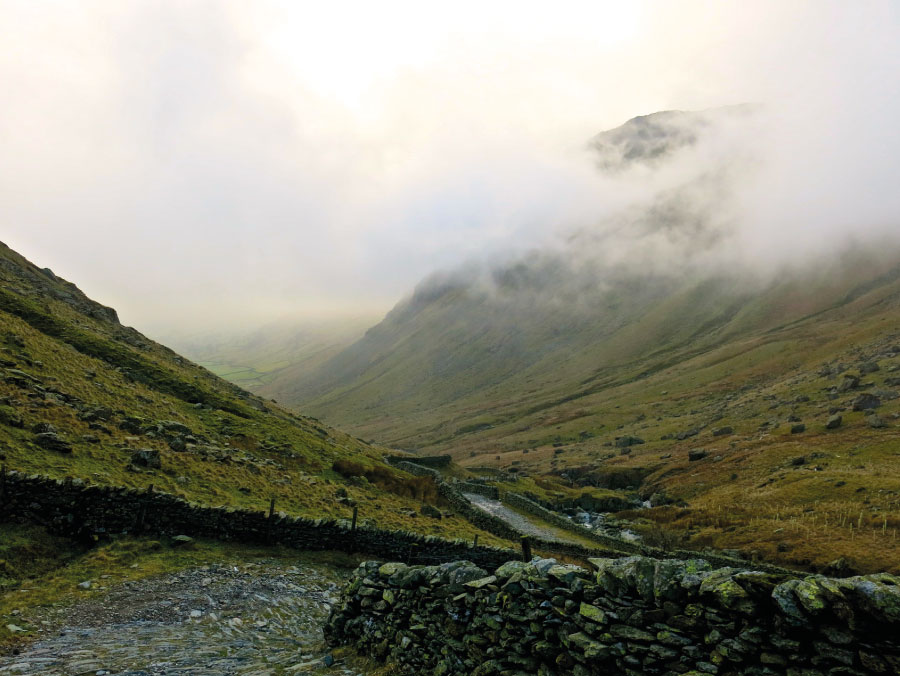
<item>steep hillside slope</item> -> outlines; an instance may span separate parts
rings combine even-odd
[[[561,487],[607,488],[637,495],[655,506],[623,516],[652,520],[685,546],[738,549],[777,562],[825,569],[842,556],[859,570],[896,570],[900,517],[900,251],[886,247],[880,252],[848,252],[839,260],[798,270],[766,283],[721,279],[679,280],[664,294],[652,283],[627,299],[622,313],[610,301],[612,289],[595,308],[561,304],[546,310],[539,302],[506,303],[503,294],[456,286],[441,293],[417,293],[343,355],[335,358],[318,386],[335,388],[315,395],[304,404],[328,419],[346,424],[363,436],[427,453],[448,452],[469,469],[490,467],[527,478],[507,488],[541,492],[543,499],[563,499]]]
[[[473,529],[460,520],[409,519],[425,500],[434,503],[437,495],[430,483],[384,465],[381,450],[310,418],[293,414],[220,378],[118,322],[115,311],[89,299],[72,284],[32,264],[4,245],[0,245],[0,462],[6,469],[102,484],[163,490],[200,503],[265,509],[274,497],[277,509],[302,516],[348,518],[353,502],[361,504],[361,516],[385,527],[405,527],[443,535],[469,534]],[[346,477],[332,470],[337,460],[344,469]]]
[[[501,424],[538,415],[552,417],[553,409],[650,375],[732,343],[737,350],[750,339],[785,330],[792,336],[822,323],[862,298],[878,298],[878,307],[887,312],[880,294],[890,296],[897,280],[900,252],[894,255],[856,252],[836,261],[782,274],[776,281],[763,282],[747,277],[677,277],[623,276],[592,290],[569,291],[579,283],[558,260],[554,278],[529,288],[507,281],[507,273],[522,275],[522,269],[496,271],[490,289],[479,282],[429,280],[354,345],[327,362],[313,377],[298,383],[293,399],[326,419],[382,441],[411,448],[465,449],[498,437]]]

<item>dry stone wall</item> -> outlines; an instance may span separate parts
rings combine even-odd
[[[62,535],[90,539],[99,536],[121,534],[184,535],[253,543],[274,543],[305,550],[334,550],[414,563],[433,563],[466,558],[490,568],[518,555],[515,550],[481,546],[403,531],[391,531],[367,527],[352,529],[348,523],[274,515],[270,517],[265,512],[198,506],[166,493],[139,491],[122,488],[88,485],[79,480],[61,481],[12,471],[0,473],[0,520],[36,523]]]
[[[578,525],[558,512],[550,510],[518,493],[508,492],[503,495],[502,501],[509,506],[540,518],[563,529],[578,533],[584,537],[595,541],[602,545],[634,554],[642,553],[642,547],[637,544],[591,531]]]
[[[483,483],[473,482],[460,482],[457,487],[464,493],[471,493],[481,495],[491,499],[498,500],[500,499],[500,494],[499,489],[495,486],[488,485]]]
[[[591,560],[597,572],[548,560],[506,563],[491,572],[468,561],[413,568],[399,563],[362,563],[347,585],[325,628],[326,640],[332,645],[351,645],[360,653],[397,665],[402,673],[479,676],[535,674],[542,675],[645,675],[852,676],[866,674],[900,674],[900,579],[885,574],[837,579],[818,576],[798,577],[714,567],[704,560],[661,560],[644,557]]]
[[[474,506],[457,488],[457,486],[444,480],[438,471],[406,461],[394,461],[394,466],[417,476],[431,476],[435,482],[440,496],[459,514],[474,525],[501,538],[516,541],[521,539],[522,535],[505,521],[498,517]],[[573,557],[584,560],[598,554],[597,550],[577,545],[533,537],[528,538],[535,549]],[[610,556],[616,556],[616,552],[605,552]],[[625,552],[619,555],[626,556]]]
[[[750,563],[740,559],[709,552],[700,553],[688,550],[676,550],[670,551],[631,542],[585,529],[559,513],[548,509],[522,495],[512,492],[506,492],[501,499],[507,505],[538,517],[554,525],[571,532],[575,532],[588,539],[595,541],[605,549],[635,555],[642,555],[660,559],[685,559],[695,557],[700,557],[714,565],[724,567],[744,568],[751,566],[759,570],[775,573],[791,573],[786,569],[760,562]]]
[[[638,554],[657,558],[691,558],[700,554],[686,550],[676,550],[670,551],[630,542],[584,529],[562,515],[546,508],[520,494],[507,492],[501,498],[507,505],[538,517],[552,524],[597,542],[598,549],[532,537],[529,538],[536,549],[585,560],[602,552],[606,557],[621,557]],[[429,476],[435,481],[440,495],[462,516],[478,527],[497,536],[514,541],[520,539],[521,534],[500,518],[476,507],[458,490],[457,485],[467,491],[470,484],[462,483],[452,484],[444,480],[439,471],[404,460],[393,459],[392,465],[417,476]],[[703,558],[718,566],[744,568],[750,565],[743,560],[712,553],[702,553]],[[774,573],[785,573],[790,572],[779,567],[757,562],[752,567]]]
[[[448,455],[426,456],[414,456],[390,455],[385,457],[386,461],[393,464],[400,462],[408,462],[426,467],[437,469],[448,467],[452,462],[452,456]]]

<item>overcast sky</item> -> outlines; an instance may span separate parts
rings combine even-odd
[[[0,239],[27,257],[69,279],[97,300],[116,307],[123,321],[151,333],[262,323],[287,315],[325,316],[385,311],[429,272],[488,254],[533,247],[596,216],[593,209],[614,198],[595,183],[583,150],[585,140],[634,116],[667,109],[701,109],[742,102],[764,103],[776,124],[764,144],[771,170],[740,197],[747,215],[746,246],[765,258],[774,239],[779,249],[862,229],[899,230],[900,11],[896,2],[763,2],[420,2],[254,2],[0,0]]]

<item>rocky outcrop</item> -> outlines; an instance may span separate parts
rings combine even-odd
[[[508,562],[491,572],[468,561],[423,567],[367,562],[358,567],[324,629],[329,644],[353,646],[360,653],[397,665],[402,673],[484,676],[499,674],[573,674],[580,676],[618,674],[802,674],[808,676],[900,673],[900,579],[885,574],[839,579],[816,576],[800,578],[727,568],[715,569],[705,560],[661,560],[634,556],[626,559],[592,559],[596,572],[546,559],[526,563]]]

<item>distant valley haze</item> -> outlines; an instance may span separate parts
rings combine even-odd
[[[321,327],[355,322],[372,325],[430,274],[467,275],[544,255],[599,278],[626,265],[665,275],[687,264],[694,271],[742,270],[758,278],[848,247],[890,241],[898,233],[900,156],[898,72],[900,56],[900,9],[893,2],[669,2],[456,3],[442,7],[419,3],[64,2],[48,4],[11,0],[0,6],[0,75],[5,99],[0,124],[0,212],[3,240],[117,309],[124,322],[182,346],[202,335],[237,339],[271,324]],[[708,111],[662,118],[677,149],[632,157],[610,137],[601,153],[591,139],[635,117],[662,111]]]

